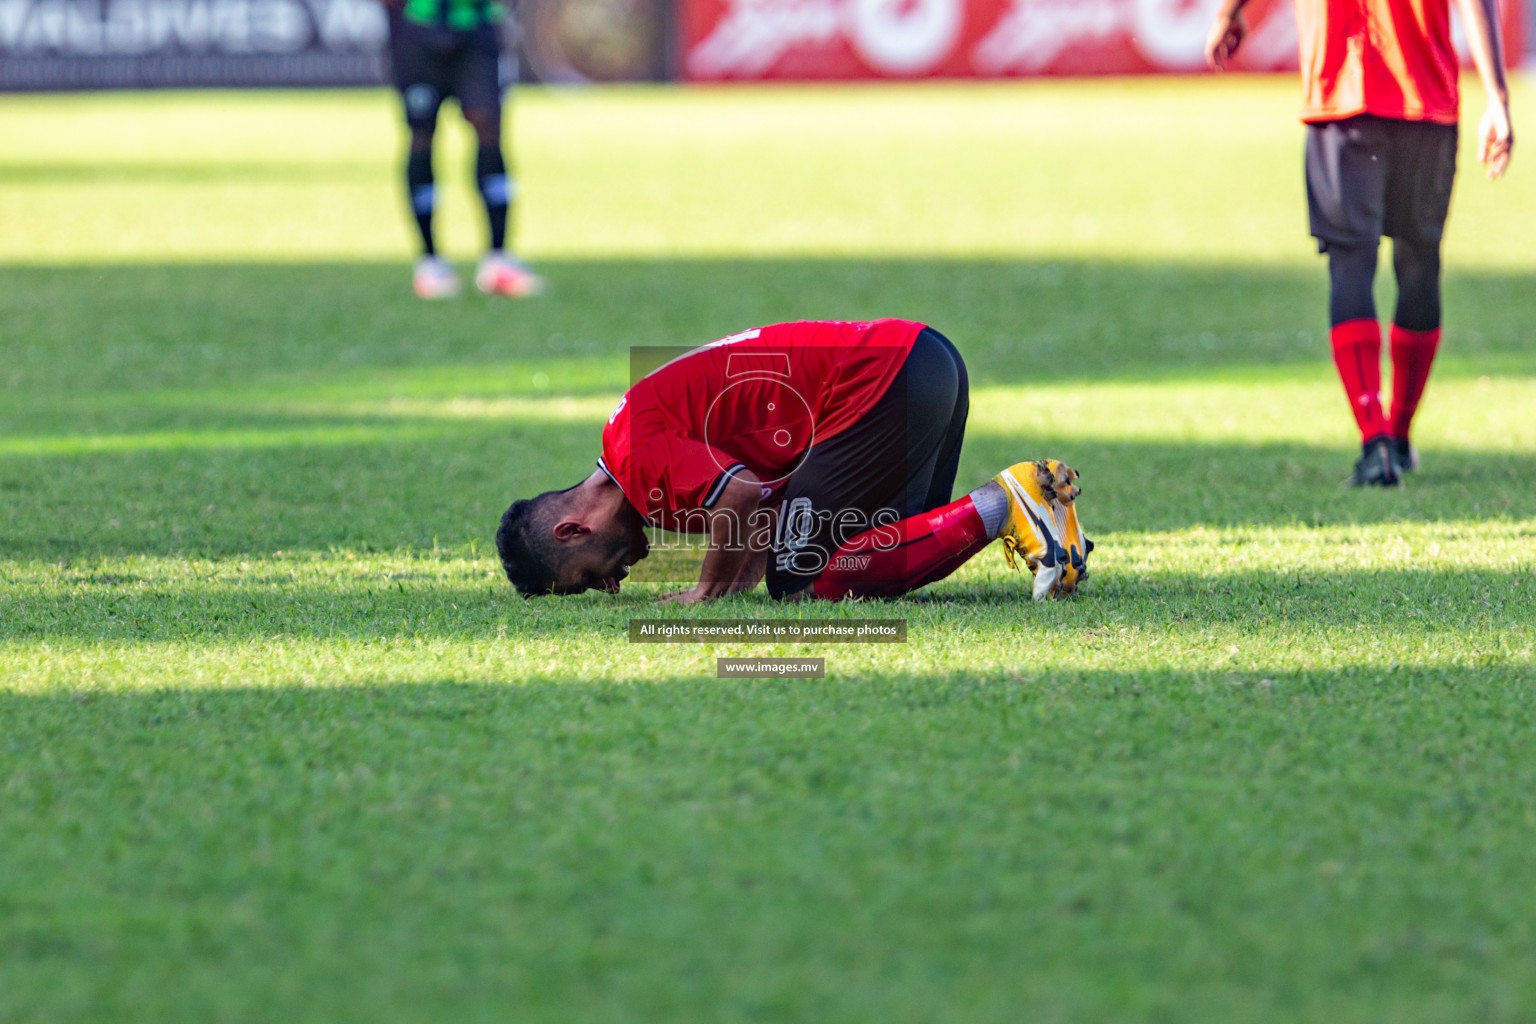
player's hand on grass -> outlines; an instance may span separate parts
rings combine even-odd
[[[743,469],[728,481],[709,517],[710,543],[703,560],[699,583],[689,590],[663,596],[660,602],[691,605],[725,596],[756,585],[754,574],[759,564],[766,567],[766,551],[753,552],[739,542],[742,523],[751,523],[760,503],[761,481],[749,470]]]
[[[1507,104],[1494,97],[1489,103],[1479,122],[1478,135],[1478,161],[1487,167],[1486,174],[1489,179],[1497,179],[1503,175],[1512,154],[1513,134]]]
[[[1224,70],[1230,58],[1236,53],[1247,33],[1248,26],[1239,6],[1224,4],[1213,23],[1206,42],[1205,52],[1208,65],[1212,70]]]

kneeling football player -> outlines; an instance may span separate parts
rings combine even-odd
[[[496,541],[507,577],[525,597],[618,589],[630,566],[648,554],[647,527],[708,536],[698,585],[667,598],[686,605],[751,589],[765,578],[775,600],[896,596],[945,577],[995,539],[1002,539],[1010,566],[1020,559],[1034,574],[1034,599],[1072,593],[1087,576],[1088,542],[1076,521],[1077,472],[1053,459],[1018,463],[959,500],[951,500],[968,411],[968,377],[961,355],[944,335],[920,323],[890,319],[867,322],[795,322],[749,330],[689,351],[645,375],[628,390],[606,423],[596,471],[573,487],[514,502],[502,518]]]

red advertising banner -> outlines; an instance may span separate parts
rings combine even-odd
[[[679,0],[679,78],[691,81],[798,80],[1123,74],[1196,71],[1204,68],[1203,49],[1217,0]],[[1290,0],[1252,0],[1245,9],[1251,32],[1233,65],[1233,70],[1294,70],[1297,65],[1295,24]],[[1506,50],[1523,53],[1517,3],[1506,9]]]

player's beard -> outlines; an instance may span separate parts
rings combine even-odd
[[[650,547],[647,535],[645,521],[636,513],[631,518],[626,546],[625,561],[627,565],[631,565],[645,558],[649,553]]]
[[[628,567],[639,557],[644,557],[648,547],[642,530],[637,546],[632,528],[626,524],[607,535],[593,539],[601,544],[601,562],[611,567],[610,574],[606,579],[604,588],[611,592],[617,592],[619,586],[629,573]]]

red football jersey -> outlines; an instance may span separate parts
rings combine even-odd
[[[700,529],[699,517],[679,518],[680,513],[714,507],[730,478],[749,468],[765,484],[765,497],[782,487],[813,445],[850,427],[882,397],[903,365],[923,324],[886,318],[867,322],[804,321],[766,326],[732,335],[688,352],[641,378],[624,396],[604,427],[600,467],[621,487],[630,503],[654,524],[673,529]]]
[[[1295,6],[1304,96],[1301,118],[1309,122],[1337,120],[1363,113],[1392,118],[1456,124],[1458,115],[1458,61],[1451,40],[1449,0],[1297,0]]]

